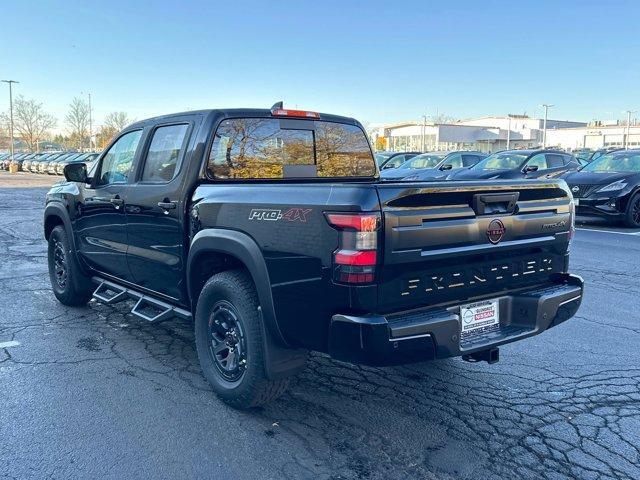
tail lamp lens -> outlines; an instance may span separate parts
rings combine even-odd
[[[378,259],[378,238],[380,226],[380,215],[376,213],[357,214],[327,213],[326,217],[330,225],[339,231],[339,247],[333,254],[333,278],[335,282],[355,284],[370,283],[375,280],[376,267]]]

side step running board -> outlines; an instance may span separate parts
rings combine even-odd
[[[132,299],[137,301],[131,311],[131,314],[143,320],[150,322],[157,322],[176,317],[183,319],[192,319],[192,314],[188,311],[157,299],[137,291],[97,277],[91,279],[99,285],[94,292],[93,297],[101,303],[109,304],[113,304]]]

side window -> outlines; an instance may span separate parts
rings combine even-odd
[[[564,165],[563,156],[556,154],[546,154],[547,163],[549,168],[556,168],[563,167]]]
[[[173,179],[178,169],[178,162],[188,128],[188,124],[162,126],[156,129],[153,135],[151,143],[147,152],[142,175],[142,181],[149,182],[159,182],[166,183]]]
[[[481,157],[480,157],[476,155],[464,155],[463,153],[462,158],[462,165],[465,167],[469,167],[474,165],[480,161]]]
[[[462,155],[460,154],[455,154],[450,156],[446,159],[444,164],[449,165],[451,165],[453,169],[460,168],[463,166]]]
[[[527,162],[526,166],[537,166],[539,170],[543,170],[548,168],[547,165],[547,161],[545,155],[546,154],[536,154]]]
[[[389,161],[389,165],[393,167],[394,168],[396,168],[403,164],[406,160],[405,155],[399,155],[394,157]]]
[[[126,183],[131,170],[136,150],[142,134],[142,130],[138,130],[127,133],[118,139],[115,143],[104,156],[101,163],[99,177],[96,182],[96,186],[118,183]]]

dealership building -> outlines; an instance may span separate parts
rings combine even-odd
[[[552,129],[547,131],[547,145],[560,147],[564,149],[571,150],[583,148],[589,148],[593,150],[605,147],[615,147],[640,148],[640,126],[631,122],[631,126],[619,125],[590,126],[571,128]]]
[[[472,150],[487,152],[493,152],[506,149],[508,144],[510,148],[533,148],[543,144],[543,119],[531,118],[525,115],[508,115],[506,116],[494,116],[463,120],[454,123],[408,122],[384,125],[374,130],[373,139],[378,150],[407,151]],[[586,122],[551,120],[547,121],[547,145],[560,145],[556,136],[552,141],[551,132],[584,130],[588,127]],[[562,137],[562,141],[571,143],[575,138]],[[564,148],[580,148],[572,145]]]

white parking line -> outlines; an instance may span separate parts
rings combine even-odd
[[[609,233],[614,234],[627,235],[636,236],[640,236],[640,232],[625,232],[606,230],[598,229],[580,228],[576,228],[576,230],[592,232]]]
[[[21,343],[17,341],[8,341],[4,342],[0,342],[0,349],[18,346],[22,345],[21,344]]]

